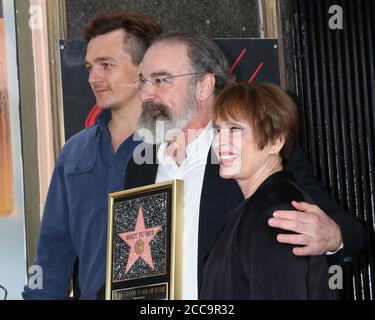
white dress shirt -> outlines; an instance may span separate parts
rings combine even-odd
[[[200,204],[204,175],[208,155],[214,137],[212,123],[210,123],[193,142],[186,147],[186,159],[178,166],[174,159],[168,156],[166,152],[167,146],[166,142],[162,143],[159,148],[157,157],[159,162],[156,183],[178,179],[184,181],[184,232],[183,255],[183,271],[182,298],[185,300],[194,300],[198,299],[198,242],[199,216]]]

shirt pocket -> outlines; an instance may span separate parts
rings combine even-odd
[[[81,160],[79,161],[70,161],[65,164],[64,168],[64,172],[65,186],[67,194],[68,202],[70,209],[71,213],[77,213],[77,211],[81,211],[85,205],[91,204],[95,199],[95,187],[99,184],[98,177],[95,173],[95,160]]]
[[[92,171],[96,161],[94,160],[81,160],[77,161],[69,161],[64,167],[64,173],[65,177],[67,177],[74,174],[80,174],[87,173]]]

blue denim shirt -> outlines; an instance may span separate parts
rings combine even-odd
[[[33,290],[26,285],[23,295],[24,299],[68,299],[67,293],[73,271],[74,263],[78,256],[79,262],[79,279],[81,294],[81,299],[95,299],[100,288],[105,281],[108,204],[108,193],[123,190],[124,174],[128,160],[132,157],[134,149],[139,145],[140,141],[133,141],[133,136],[123,142],[118,151],[114,153],[108,126],[111,116],[110,111],[104,111],[98,116],[96,125],[89,129],[83,130],[68,141],[60,153],[52,178],[46,202],[34,265],[41,266],[43,273],[43,290]]]

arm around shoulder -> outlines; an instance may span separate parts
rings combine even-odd
[[[311,166],[307,160],[303,151],[299,145],[296,145],[291,157],[286,163],[285,166],[286,170],[291,171],[297,184],[312,197],[316,205],[328,215],[340,228],[343,241],[343,248],[344,249],[329,257],[330,262],[335,263],[340,263],[344,261],[351,260],[354,255],[356,255],[365,248],[368,240],[367,234],[364,228],[354,216],[342,208],[328,193],[324,186],[316,178],[313,173]]]

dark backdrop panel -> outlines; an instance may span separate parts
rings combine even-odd
[[[375,28],[375,4],[373,0],[293,0],[283,5],[284,14],[283,19],[287,53],[288,79],[296,79],[291,87],[295,86],[302,115],[303,144],[317,175],[329,188],[333,196],[355,215],[369,231],[371,240],[367,251],[346,267],[345,285],[342,295],[348,299],[375,299],[375,271],[374,266],[375,244],[375,92],[375,44],[374,40]],[[331,30],[328,26],[329,17],[328,10],[331,5],[342,5],[344,20],[344,30]],[[291,56],[295,63],[290,63]]]
[[[107,0],[66,0],[68,24],[68,38],[72,39],[76,39],[80,38],[80,32],[83,26],[92,19],[97,12],[102,11],[111,11],[123,9],[141,11],[150,15],[160,22],[164,32],[174,32],[189,31],[198,32],[212,38],[216,37],[235,38],[256,38],[260,37],[259,0],[217,0],[213,1],[191,0]]]
[[[84,65],[86,46],[85,41],[70,40],[60,42],[60,48],[62,71],[62,82],[64,109],[64,114],[65,136],[67,140],[76,133],[83,129],[89,120],[94,121],[91,112],[95,103],[95,98],[88,83],[88,74]],[[278,55],[277,40],[271,39],[217,39],[216,41],[225,53],[231,66],[231,71],[239,81],[265,81],[279,84],[280,74],[279,76]]]
[[[65,137],[66,141],[76,133],[85,128],[85,122],[91,110],[95,104],[95,97],[88,82],[88,73],[84,64],[86,51],[86,41],[80,41],[68,40],[66,41],[60,41],[60,50],[62,74],[63,105],[64,113],[64,121]]]
[[[214,39],[225,54],[230,64],[230,68],[229,72],[234,74],[237,80],[250,82],[254,81],[261,82],[270,82],[280,86],[280,73],[278,59],[278,47],[277,40],[273,39]]]

